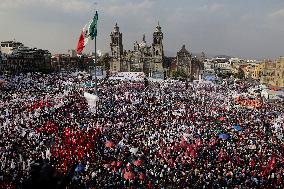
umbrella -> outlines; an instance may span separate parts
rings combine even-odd
[[[79,163],[75,169],[75,172],[80,172],[84,171],[85,167],[84,165],[80,164]]]
[[[224,121],[226,119],[224,117],[220,117],[219,120],[220,121]]]
[[[216,79],[216,77],[214,76],[208,76],[210,75],[206,76],[205,75],[204,80],[211,81],[215,81]]]
[[[139,178],[140,180],[144,180],[145,178],[145,174],[141,173],[140,172]]]
[[[241,129],[240,125],[236,125],[232,127],[237,131],[242,131],[242,127]]]
[[[142,160],[136,160],[134,163],[134,165],[139,166],[143,165],[142,164]]]
[[[109,148],[113,148],[114,147],[114,143],[112,141],[108,141],[105,143],[105,147]]]
[[[133,172],[125,172],[124,177],[124,179],[128,180],[132,180],[136,177],[135,176]]]
[[[129,150],[132,154],[136,155],[137,151],[138,153],[138,148],[132,148]]]
[[[120,161],[118,162],[117,163],[117,167],[120,167],[124,164],[122,163],[124,162]]]
[[[111,164],[112,166],[116,166],[117,164],[114,160]]]
[[[228,134],[220,134],[219,137],[221,139],[226,140],[230,138],[230,135]]]

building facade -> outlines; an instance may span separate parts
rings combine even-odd
[[[263,70],[260,77],[260,82],[264,84],[283,88],[284,86],[284,57],[280,57],[274,61],[270,61],[266,60],[262,63],[263,65]]]
[[[20,47],[24,47],[24,45],[22,43],[14,41],[3,41],[2,43],[1,41],[1,46],[0,50],[3,54],[7,54],[8,55],[12,54],[14,50],[18,49]]]
[[[74,71],[78,69],[79,70],[87,70],[94,66],[94,57],[85,55],[83,55],[79,57],[75,56],[72,56],[72,53],[69,52],[69,54],[54,54],[51,59],[51,64],[52,70],[56,72],[65,71]]]
[[[25,47],[22,43],[18,42],[10,41],[4,41],[6,42],[1,42],[2,61],[1,65],[0,66],[0,71],[3,72],[15,73],[24,72],[45,71],[47,71],[51,69],[51,54],[48,50],[44,50],[35,48],[31,48]]]
[[[110,71],[113,72],[120,72],[139,71],[144,72],[148,75],[150,75],[154,72],[164,72],[163,63],[164,59],[163,38],[163,34],[161,28],[159,24],[156,28],[156,30],[153,34],[153,41],[151,46],[147,44],[145,35],[144,34],[141,43],[135,42],[133,50],[129,50],[127,51],[123,49],[123,43],[122,34],[119,30],[117,23],[114,28],[114,31],[110,33],[111,41],[110,46],[111,50],[111,54]]]
[[[184,76],[191,79],[197,79],[200,77],[199,76],[204,68],[202,60],[205,60],[205,55],[206,54],[202,53],[200,58],[194,57],[192,55],[186,48],[185,45],[183,45],[180,51],[177,52],[177,56],[176,57],[173,61],[171,66],[171,70],[172,74],[175,72],[181,73],[179,74],[182,76]]]

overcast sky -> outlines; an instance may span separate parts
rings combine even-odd
[[[125,49],[133,49],[133,43],[136,41],[141,41],[144,33],[146,34],[146,40],[150,45],[152,41],[152,34],[159,20],[164,34],[164,47],[166,51],[175,52],[179,50],[184,43],[191,52],[197,53],[203,51],[207,54],[214,55],[223,54],[247,58],[276,58],[284,54],[284,0],[279,0],[166,0],[0,0],[0,41],[15,39],[22,42],[28,46],[41,48],[50,50],[53,53],[66,53],[68,49],[74,49],[76,45],[81,29],[93,17],[94,1],[98,3],[96,6],[99,12],[98,48],[104,52],[109,52],[110,34],[116,21],[120,27],[120,30],[123,34],[123,44]],[[93,49],[93,43],[90,43],[85,52],[87,52]]]

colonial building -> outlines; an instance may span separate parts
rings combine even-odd
[[[112,59],[110,69],[112,71],[122,71],[121,66],[122,68],[123,56],[123,49],[122,38],[122,34],[119,30],[117,23],[116,24],[112,33],[111,31],[111,41],[110,45],[111,49],[111,57]]]
[[[260,79],[261,75],[262,75],[264,67],[264,64],[262,63],[260,63],[256,66],[255,67],[252,74],[252,78],[257,80]]]
[[[51,68],[51,54],[48,50],[44,50],[35,48],[31,48],[25,47],[22,43],[18,42],[10,41],[4,41],[6,42],[1,42],[1,50],[3,54],[2,58],[2,62],[0,67],[0,71],[3,72],[17,73],[22,72],[45,71],[50,70]]]
[[[2,43],[1,41],[1,46],[0,51],[4,54],[8,54],[8,55],[12,54],[14,50],[19,48],[20,47],[24,47],[24,45],[22,43],[14,41],[3,41]]]
[[[119,30],[117,23],[114,28],[114,31],[110,33],[111,41],[110,45],[111,51],[111,56],[110,71],[115,72],[138,71],[142,71],[149,75],[150,75],[154,72],[164,72],[163,65],[164,56],[163,41],[163,34],[161,28],[159,24],[156,28],[156,30],[153,34],[153,41],[151,46],[147,44],[145,35],[143,35],[142,43],[135,42],[133,50],[129,50],[127,51],[123,49],[123,45],[122,34]]]
[[[65,71],[76,70],[74,69],[84,70],[91,69],[89,68],[94,66],[93,56],[92,58],[92,56],[83,55],[79,57],[75,56],[72,56],[72,52],[71,55],[69,50],[69,54],[54,54],[51,59],[51,64],[52,70],[57,72],[65,70]]]
[[[262,63],[263,65],[262,73],[260,77],[260,79],[261,83],[277,87],[284,87],[284,57],[281,57],[274,61],[269,61],[267,60]]]
[[[183,45],[180,51],[177,52],[177,55],[173,62],[171,66],[171,72],[177,72],[189,78],[194,79],[198,79],[201,72],[204,68],[202,60],[206,59],[205,58],[205,54],[203,52],[199,60],[197,57],[193,57],[191,53],[186,49],[185,45]]]

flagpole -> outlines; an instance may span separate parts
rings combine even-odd
[[[97,64],[97,20],[96,21],[96,26],[95,31],[96,29],[95,33],[94,40],[95,45],[94,43],[95,47],[94,49],[95,53],[94,65],[95,79],[95,95],[97,95],[97,74],[96,70],[97,72],[97,66],[96,68]],[[95,10],[95,14],[96,20],[97,18],[98,20],[97,11],[97,10]]]
[[[95,60],[94,58],[95,63],[94,67],[95,77],[95,95],[97,95],[97,73],[96,72],[97,68],[96,70],[97,62],[97,52],[96,45],[97,47],[96,42],[97,36],[95,36],[95,41],[94,39],[95,43]]]

